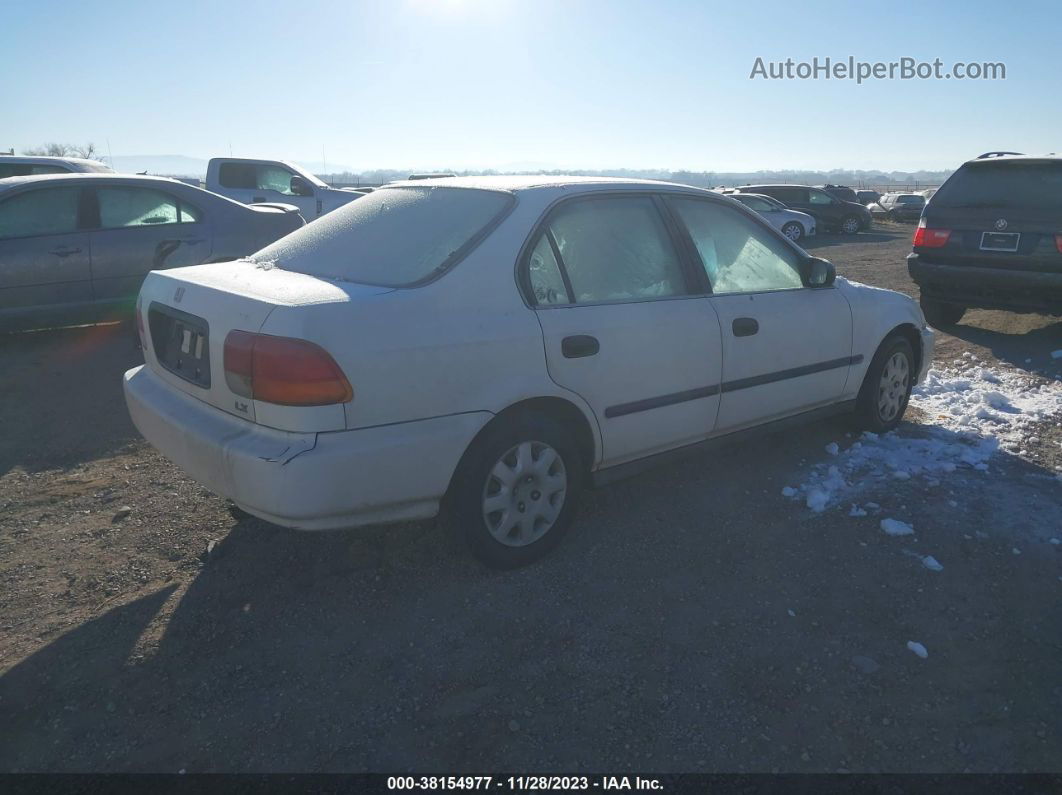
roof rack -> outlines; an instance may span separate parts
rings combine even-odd
[[[1008,151],[991,151],[980,155],[975,159],[986,159],[1011,155],[1022,155],[1023,153]]]
[[[409,175],[408,180],[415,180],[436,179],[454,177],[457,175],[453,173],[437,172],[439,173],[415,173]]]

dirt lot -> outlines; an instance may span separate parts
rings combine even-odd
[[[917,527],[914,539],[886,537],[874,516],[853,519],[842,509],[817,514],[780,496],[847,428],[831,421],[689,461],[590,494],[573,533],[559,551],[539,565],[507,574],[484,570],[447,542],[431,523],[318,535],[292,533],[236,514],[151,450],[134,431],[121,398],[120,373],[141,361],[127,328],[115,326],[0,336],[0,771],[619,771],[1062,771],[1062,546],[1062,486],[1056,477],[1062,432],[1046,426],[1024,456],[998,454],[988,474],[961,468],[934,487],[912,479],[869,493],[884,515],[903,515]],[[1062,347],[1062,324],[1042,317],[972,311],[953,336],[942,335],[937,360],[950,361],[964,353],[1050,377],[1062,371],[1049,352]],[[911,293],[904,263],[911,228],[889,227],[850,239],[824,237],[809,246],[850,278]],[[930,551],[946,568],[928,572],[909,550]],[[926,660],[906,649],[912,639],[927,646]],[[900,433],[920,434],[916,415]]]

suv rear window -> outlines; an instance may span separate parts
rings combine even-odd
[[[932,206],[936,208],[995,208],[1032,207],[1057,211],[1062,210],[1062,162],[1008,162],[999,161],[964,165],[933,195]]]
[[[514,199],[510,193],[480,189],[418,186],[379,189],[330,213],[259,251],[249,259],[254,262],[270,261],[279,268],[321,277],[385,287],[407,287],[425,281],[446,270],[477,243],[488,227],[510,207]]]

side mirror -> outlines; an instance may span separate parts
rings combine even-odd
[[[297,175],[293,175],[290,180],[290,190],[293,195],[300,196],[313,196],[313,186],[304,178]]]
[[[816,257],[810,257],[803,262],[802,273],[805,286],[812,288],[820,288],[833,286],[836,275],[835,267],[829,261]]]

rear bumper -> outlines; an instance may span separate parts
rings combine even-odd
[[[276,430],[235,417],[171,388],[145,365],[128,371],[124,377],[124,392],[131,417],[141,434],[159,451],[207,489],[229,498],[249,513],[279,525],[304,530],[328,530],[435,516],[459,459],[470,441],[492,416],[489,412],[476,412],[365,429],[323,433],[295,433]]]
[[[907,256],[909,274],[918,285],[923,296],[968,307],[1044,313],[1062,316],[1062,273],[1049,273],[1011,269],[949,265],[927,262],[916,253]]]

